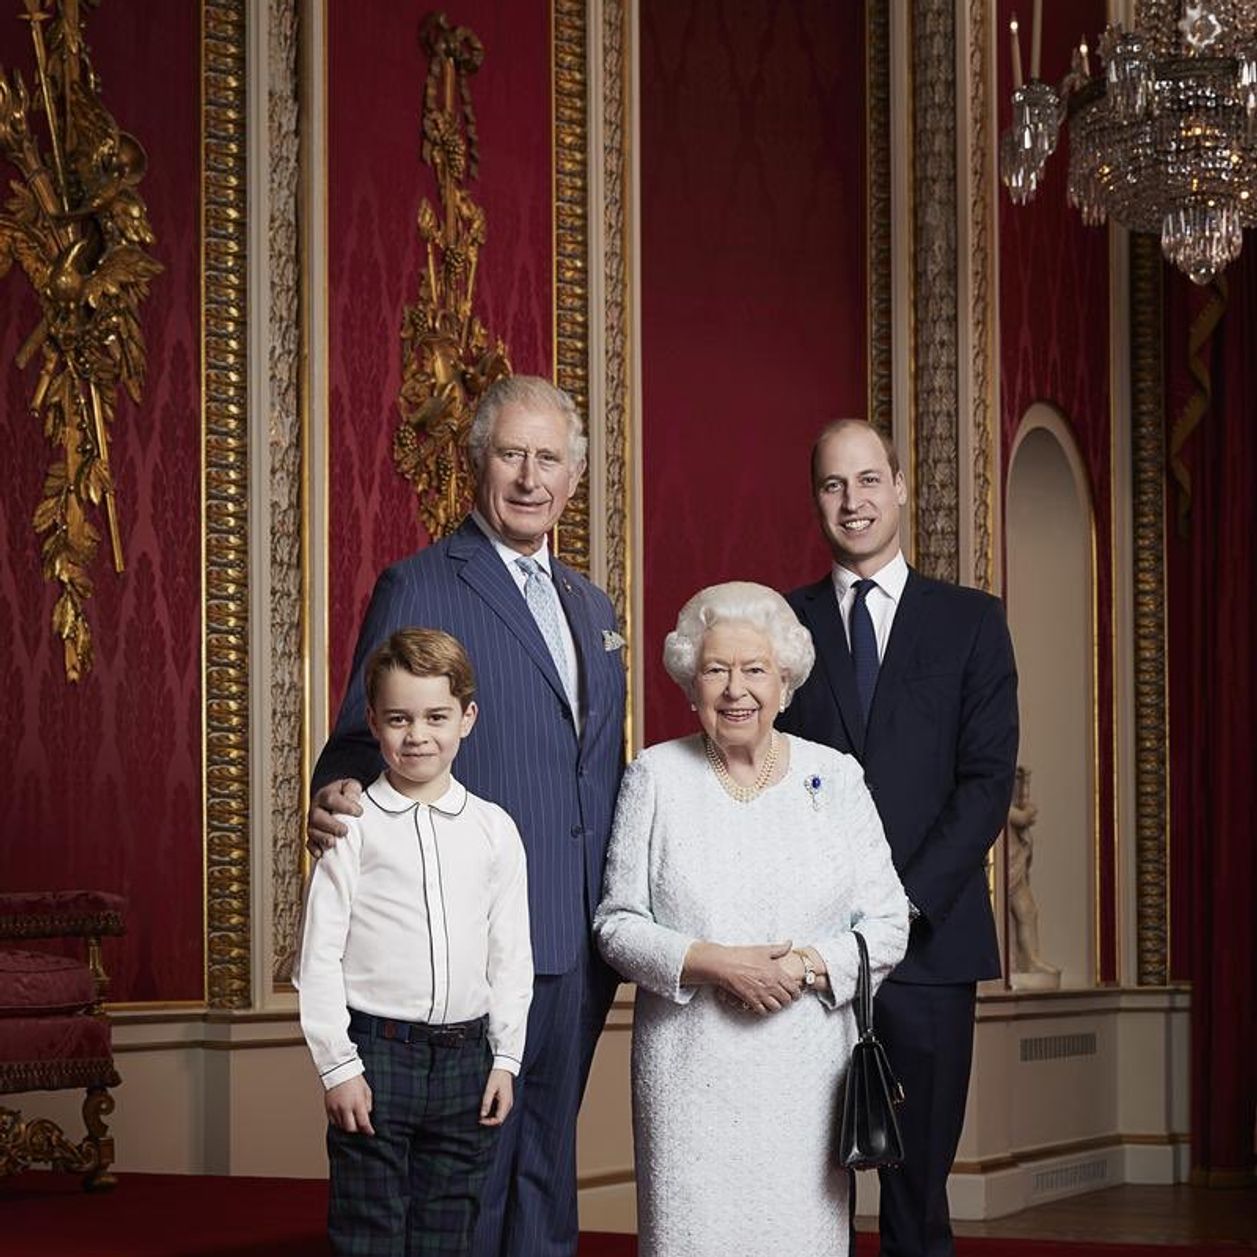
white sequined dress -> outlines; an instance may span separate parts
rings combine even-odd
[[[833,1156],[843,1079],[854,1039],[853,996],[857,967],[853,923],[864,933],[876,982],[902,957],[907,942],[908,908],[876,811],[855,759],[791,735],[785,778],[748,803],[738,803],[723,790],[706,761],[702,739],[696,736],[650,747],[627,769],[621,789],[595,932],[606,960],[637,987],[632,1065],[640,1257],[837,1257],[847,1252],[847,1186]],[[821,952],[833,986],[833,998],[806,995],[780,1012],[763,1018],[731,1008],[709,987],[680,986],[685,952],[695,940],[748,945],[788,940]]]

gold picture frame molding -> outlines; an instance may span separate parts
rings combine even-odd
[[[203,582],[202,587],[203,782],[205,921],[205,1000],[211,1008],[245,1008],[251,1004],[249,625],[249,466],[247,324],[246,73],[246,0],[201,0],[201,377]]]

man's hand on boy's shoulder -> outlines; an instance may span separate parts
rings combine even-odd
[[[323,786],[313,796],[307,819],[307,849],[316,859],[349,832],[346,825],[336,817],[345,815],[361,816],[363,811],[360,801],[363,791],[361,783],[352,779],[340,779]]]
[[[483,1095],[480,1111],[480,1124],[487,1126],[499,1126],[503,1123],[513,1107],[513,1076],[508,1070],[494,1068],[490,1072]]]
[[[325,1091],[325,1106],[330,1122],[339,1129],[348,1133],[360,1133],[371,1135],[375,1133],[370,1121],[370,1114],[372,1107],[372,1093],[364,1075],[360,1074]]]

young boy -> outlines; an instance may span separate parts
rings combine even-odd
[[[444,632],[413,627],[396,633],[370,656],[365,669],[368,721],[387,768],[364,794],[362,817],[345,817],[350,834],[321,856],[311,877],[296,973],[302,1028],[326,1090],[330,1177],[329,1234],[335,1254],[467,1253],[495,1136],[513,1104],[513,1084],[522,1056],[533,981],[524,851],[516,826],[501,808],[471,794],[451,776],[451,763],[477,718],[472,667],[461,643]]]

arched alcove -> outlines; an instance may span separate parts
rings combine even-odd
[[[1037,405],[1027,411],[1013,448],[1006,496],[1007,602],[1019,673],[1021,732],[1019,763],[1029,770],[1029,797],[1038,813],[1030,832],[1032,857],[1029,885],[1037,911],[1038,955],[1061,972],[1061,987],[1089,986],[1095,982],[1096,807],[1095,726],[1094,520],[1085,469],[1067,423],[1052,407]],[[1015,915],[1009,922],[1009,962],[1016,954],[1014,938],[1018,923]],[[1010,834],[1010,868],[1014,860],[1015,836]]]

